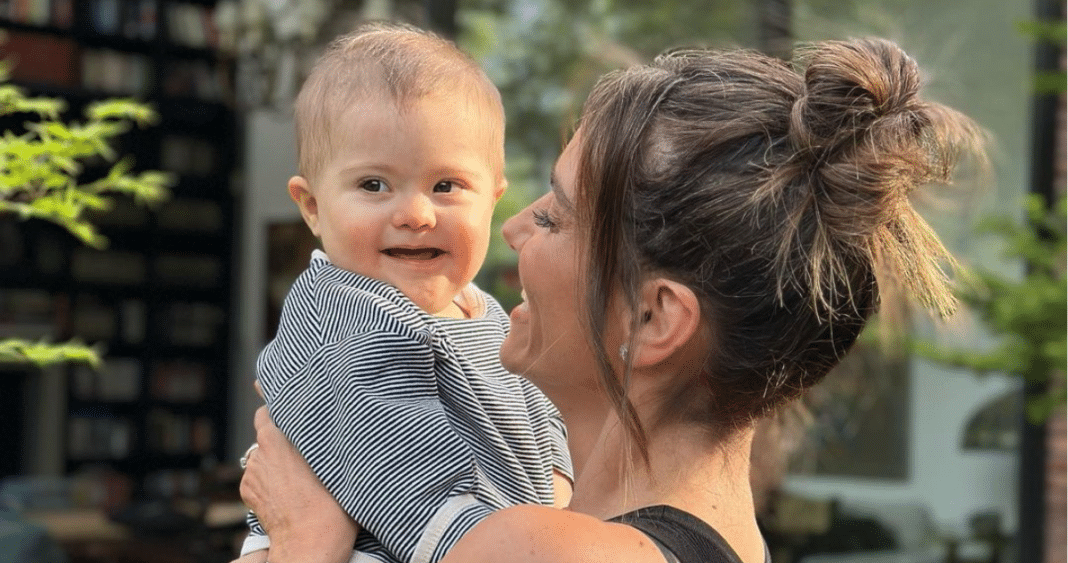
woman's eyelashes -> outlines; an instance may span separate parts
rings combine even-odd
[[[549,229],[550,232],[556,232],[559,226],[559,224],[550,214],[548,210],[544,209],[536,209],[532,211],[534,224],[539,227]]]

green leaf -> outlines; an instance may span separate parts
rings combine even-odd
[[[122,134],[130,130],[130,125],[126,122],[104,121],[93,121],[86,124],[75,127],[76,135],[85,139],[98,139],[105,140]]]
[[[1066,83],[1066,76],[1068,76],[1065,71],[1042,71],[1036,73],[1033,79],[1033,86],[1036,93],[1043,95],[1052,95],[1064,92]]]
[[[25,97],[24,91],[20,88],[9,84],[0,85],[0,115],[5,115],[15,113]]]
[[[1046,420],[1054,413],[1063,409],[1068,397],[1063,387],[1029,399],[1025,407],[1027,416],[1032,423],[1039,424]]]
[[[58,364],[69,363],[83,363],[98,368],[100,364],[100,356],[98,351],[92,347],[84,345],[76,341],[72,341],[62,344],[50,344],[46,342],[31,342],[19,339],[0,340],[0,362],[28,363],[41,367]]]
[[[86,186],[86,190],[97,193],[110,192],[121,193],[134,198],[139,204],[148,205],[154,205],[165,201],[169,196],[169,187],[173,186],[177,179],[173,174],[157,171],[145,171],[135,175],[129,172],[133,162],[128,159],[124,159],[114,165],[107,175],[103,178]]]
[[[108,244],[107,238],[99,234],[92,225],[84,221],[76,221],[72,222],[66,222],[62,224],[70,233],[89,247],[100,250],[106,248]]]
[[[1066,23],[1062,20],[1060,21],[1032,21],[1020,22],[1016,25],[1022,33],[1029,35],[1045,42],[1064,46],[1066,42]]]
[[[0,115],[27,113],[35,114],[39,120],[24,123],[25,132],[18,134],[8,128],[0,137],[0,214],[13,214],[22,219],[42,219],[61,226],[86,245],[96,248],[106,247],[107,241],[82,214],[87,209],[105,209],[111,206],[112,194],[131,197],[141,204],[154,204],[166,199],[176,177],[157,171],[134,172],[131,158],[120,159],[111,141],[130,130],[132,125],[146,126],[158,121],[158,114],[151,106],[128,99],[114,99],[95,102],[86,107],[86,123],[62,121],[61,116],[67,106],[65,100],[41,97],[28,97],[23,90],[6,82],[10,65],[0,60]],[[99,365],[99,354],[93,349],[75,342],[64,344],[36,343],[15,339],[0,342],[0,361],[28,362],[40,365],[73,361]],[[78,182],[85,159],[97,157],[116,162],[102,179],[88,183]]]
[[[1068,205],[1063,197],[1049,210],[1041,197],[1032,196],[1025,203],[1024,209],[1027,220],[1022,224],[1008,217],[988,218],[977,227],[979,231],[995,235],[1001,241],[1005,256],[1018,260],[1026,267],[1023,276],[1010,276],[987,270],[966,271],[958,287],[958,295],[976,314],[997,341],[996,348],[983,351],[944,348],[925,342],[913,343],[913,349],[919,355],[946,365],[966,368],[980,374],[997,371],[1017,376],[1025,380],[1038,383],[1060,381],[1050,393],[1028,407],[1033,416],[1064,404],[1063,381],[1066,362],[1066,334],[1068,330],[1068,289],[1066,285],[1063,259],[1065,255],[1065,211]]]
[[[57,153],[52,156],[52,164],[64,172],[65,172],[67,177],[75,175],[80,172],[81,167],[75,159],[71,157]]]
[[[23,98],[15,101],[14,108],[16,112],[34,113],[42,118],[58,120],[61,113],[66,110],[67,105],[66,102],[60,99],[46,98]]]
[[[86,108],[86,116],[93,121],[120,120],[130,120],[142,127],[156,123],[158,119],[158,115],[152,106],[127,98],[125,99],[111,99],[93,103]]]
[[[81,211],[80,207],[65,198],[59,193],[54,193],[40,197],[30,202],[29,206],[41,215],[59,220],[72,220],[76,218]]]

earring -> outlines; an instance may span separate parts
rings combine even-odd
[[[625,363],[627,360],[629,350],[627,344],[622,344],[619,349],[619,353],[621,358]]]

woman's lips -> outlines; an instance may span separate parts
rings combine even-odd
[[[522,301],[513,308],[510,316],[512,321],[514,322],[523,318],[529,313],[529,306],[526,300],[527,296],[525,290],[522,290],[520,294],[522,299]]]

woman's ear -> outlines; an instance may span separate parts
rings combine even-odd
[[[318,225],[318,217],[317,202],[311,190],[308,180],[302,176],[293,176],[288,181],[287,186],[290,196],[297,205],[305,222],[316,237],[320,236]]]
[[[639,323],[635,337],[636,352],[632,362],[635,367],[645,367],[655,365],[665,361],[687,345],[698,331],[701,319],[700,303],[694,291],[686,285],[664,278],[654,278],[644,284],[640,306]]]

